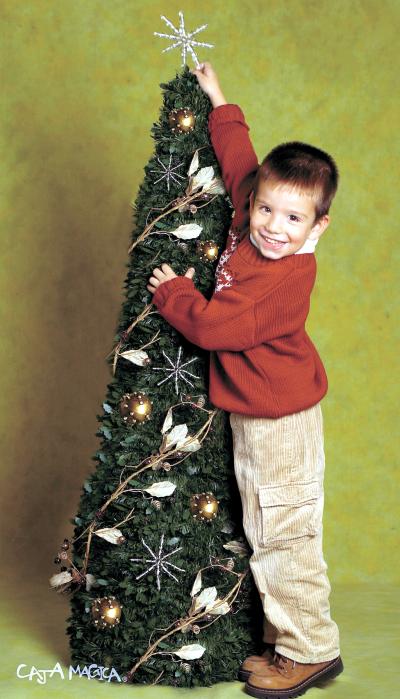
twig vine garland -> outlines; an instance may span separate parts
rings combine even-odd
[[[128,248],[128,253],[131,253],[134,248],[151,234],[155,224],[173,212],[185,206],[187,206],[193,201],[202,197],[202,192],[196,192],[191,194],[183,196],[170,202],[167,206],[172,206],[157,217],[152,221]],[[218,195],[217,193],[209,199],[207,201],[203,206],[210,204]]]
[[[208,617],[211,611],[221,605],[221,602],[226,603],[230,606],[234,601],[238,594],[243,581],[249,571],[247,568],[243,573],[238,573],[229,569],[224,566],[217,566],[223,568],[231,574],[235,575],[238,579],[234,586],[222,600],[218,600],[211,606],[197,613],[189,611],[188,616],[183,619],[173,622],[167,628],[165,633],[149,646],[147,650],[135,664],[127,673],[126,680],[130,682],[137,669],[151,657],[161,642],[179,632],[199,621]],[[205,628],[219,619],[218,613],[213,621],[200,628]],[[214,565],[200,569],[200,573],[207,569],[215,567]],[[162,672],[157,679],[160,679]]]
[[[85,576],[87,572],[91,542],[99,520],[109,505],[124,493],[130,481],[136,479],[139,474],[149,469],[155,470],[155,466],[164,461],[166,457],[170,459],[178,454],[179,460],[172,465],[176,465],[190,456],[192,452],[188,452],[181,458],[182,452],[181,448],[177,446],[171,449],[166,448],[164,438],[157,454],[147,457],[134,467],[132,467],[137,469],[118,485],[118,486],[98,511],[95,518],[85,530],[75,539],[70,542],[74,543],[88,532],[84,562],[81,575]],[[212,421],[219,409],[209,410],[191,403],[193,407],[208,413],[208,418],[195,434],[187,441],[193,441],[197,440],[201,443],[207,435],[211,425]],[[132,509],[127,518],[118,525],[113,526],[113,530],[125,523],[133,517],[131,516]],[[170,410],[183,404],[185,402],[180,402],[170,407]]]

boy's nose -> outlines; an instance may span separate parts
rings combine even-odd
[[[279,235],[282,231],[282,224],[279,220],[275,218],[276,219],[271,219],[268,221],[268,225],[267,227],[270,234],[275,235]]]

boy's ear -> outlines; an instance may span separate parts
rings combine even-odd
[[[327,213],[321,217],[317,221],[312,228],[308,239],[314,240],[318,240],[328,226],[330,222],[330,217]]]

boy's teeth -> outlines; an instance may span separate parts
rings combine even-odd
[[[279,245],[284,243],[284,241],[275,240],[265,235],[261,234],[262,237],[270,242],[274,244],[278,244]]]

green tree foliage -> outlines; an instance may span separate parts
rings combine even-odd
[[[123,544],[113,544],[96,535],[92,537],[87,570],[97,581],[89,590],[84,584],[72,586],[68,632],[73,663],[81,666],[92,663],[114,667],[121,676],[128,672],[167,627],[186,616],[192,603],[191,592],[198,571],[219,560],[225,564],[231,557],[236,574],[248,570],[248,553],[243,556],[222,547],[230,541],[244,541],[240,498],[234,476],[230,425],[225,411],[217,410],[201,448],[182,459],[171,459],[171,471],[147,469],[129,482],[129,487],[106,508],[101,519],[96,520],[96,513],[118,486],[142,461],[158,451],[162,440],[161,430],[169,407],[180,402],[182,394],[205,395],[205,410],[214,410],[207,397],[209,353],[192,345],[163,320],[157,311],[137,324],[123,345],[121,351],[142,347],[160,330],[159,340],[147,349],[152,364],[140,367],[120,356],[108,387],[102,414],[98,415],[100,447],[93,458],[97,466],[83,486],[74,532],[73,564],[82,571],[87,543],[87,528],[94,521],[97,529],[115,527],[134,509],[132,518],[120,528],[126,540]],[[148,684],[158,679],[158,683],[179,686],[210,685],[219,681],[236,680],[239,664],[247,654],[255,651],[261,635],[263,613],[250,571],[244,577],[229,613],[199,621],[200,633],[179,631],[161,642],[153,655],[140,665],[130,679],[134,682]],[[159,121],[151,127],[156,149],[147,166],[134,207],[133,243],[145,228],[170,202],[183,194],[188,184],[187,173],[195,151],[199,149],[200,167],[213,166],[216,176],[221,174],[209,139],[207,122],[211,104],[187,66],[169,84],[162,84],[163,100]],[[145,286],[154,267],[166,261],[178,275],[195,266],[195,285],[208,299],[212,295],[216,262],[201,260],[196,249],[197,240],[187,240],[185,247],[167,233],[182,224],[197,223],[203,227],[199,240],[214,240],[222,253],[232,214],[232,206],[227,193],[199,202],[197,212],[176,211],[163,219],[150,235],[132,250],[125,285],[125,298],[117,327],[116,342],[152,299]],[[141,390],[154,402],[150,420],[132,425],[124,423],[119,407],[123,394]],[[123,607],[119,625],[101,630],[94,625],[91,610],[94,598],[114,595]],[[178,397],[173,378],[157,385],[166,374],[153,368],[168,365],[162,351],[175,360],[180,346],[183,362],[198,357],[186,368],[199,377],[192,388],[180,380]],[[162,534],[164,538],[164,554],[179,548],[168,560],[183,571],[169,568],[179,581],[162,572],[158,591],[155,569],[137,580],[137,576],[149,568],[151,556],[142,543],[142,538],[154,552],[158,551]],[[204,492],[212,492],[220,503],[217,516],[209,521],[198,521],[189,510],[190,496]],[[239,579],[227,570],[215,566],[203,571],[202,588],[215,586],[220,600],[226,596]],[[186,402],[173,410],[174,425],[186,423],[189,435],[194,435],[205,422],[207,413]],[[187,134],[172,133],[168,119],[171,109],[189,107],[196,116],[195,129]],[[158,158],[168,165],[171,153],[174,163],[184,162],[177,171],[186,179],[171,183],[168,192],[166,178],[157,183]],[[149,494],[137,491],[167,479],[177,487],[171,496],[159,498],[160,508],[156,509]],[[206,650],[200,658],[185,661],[168,652],[189,644],[201,644]],[[113,354],[108,358],[112,375]]]

